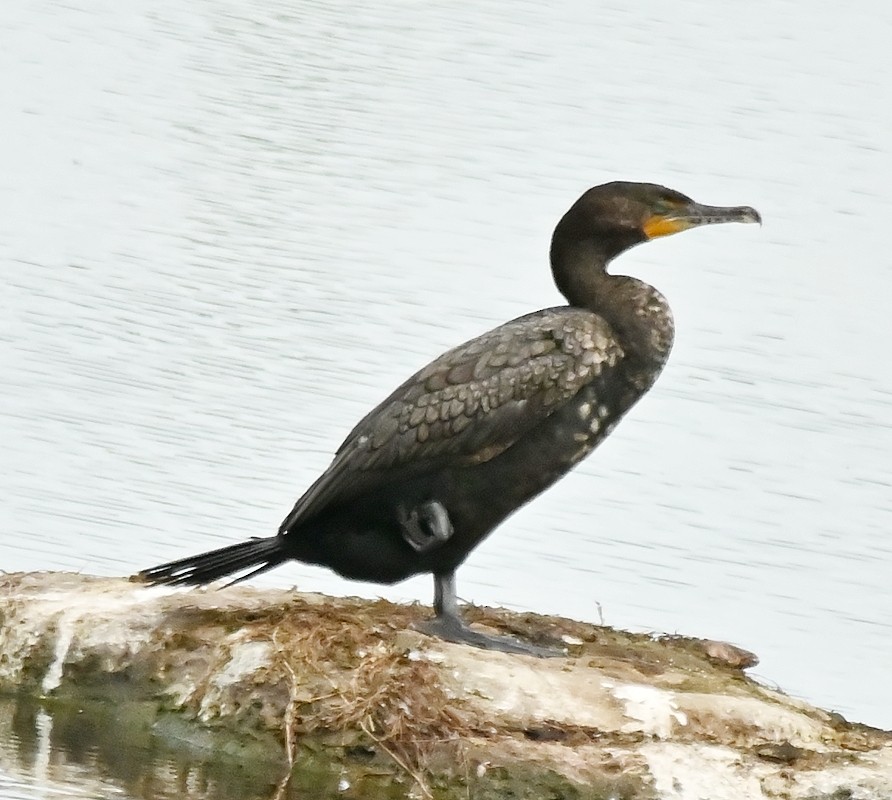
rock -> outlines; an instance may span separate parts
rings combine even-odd
[[[60,573],[9,574],[0,579],[0,691],[45,698],[85,698],[111,693],[121,701],[151,705],[150,723],[159,736],[172,729],[213,730],[219,748],[220,736],[262,742],[285,779],[308,758],[331,762],[331,779],[353,787],[378,779],[405,782],[406,792],[436,797],[545,796],[760,800],[765,798],[880,797],[892,787],[892,734],[847,721],[750,680],[741,669],[755,662],[753,655],[727,644],[674,637],[638,635],[559,618],[486,609],[465,609],[469,621],[536,641],[572,643],[568,657],[544,659],[482,651],[433,639],[411,629],[430,612],[419,606],[238,587],[194,590],[143,587],[126,581]]]

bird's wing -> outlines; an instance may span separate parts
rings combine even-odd
[[[298,501],[280,528],[281,533],[324,510],[331,502],[344,502],[374,487],[437,469],[447,458],[450,465],[482,463],[498,455],[604,371],[618,364],[624,355],[609,325],[600,316],[584,310],[565,307],[541,311],[513,320],[443,354],[405,382],[357,424],[339,448],[331,465]]]

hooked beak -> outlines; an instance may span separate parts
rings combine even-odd
[[[743,223],[762,223],[761,215],[753,208],[748,206],[727,207],[703,205],[692,201],[666,213],[656,214],[645,220],[643,231],[648,239],[669,235],[686,230],[693,227],[734,222]]]

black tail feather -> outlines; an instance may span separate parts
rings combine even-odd
[[[268,570],[287,560],[283,545],[282,537],[275,536],[264,538],[255,538],[222,548],[160,565],[140,572],[134,578],[150,584],[180,586],[206,584],[244,570],[254,568],[248,573],[235,579],[235,583]]]

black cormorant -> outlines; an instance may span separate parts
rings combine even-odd
[[[656,289],[633,277],[607,274],[610,261],[636,244],[698,226],[730,222],[761,222],[759,214],[751,207],[715,207],[698,204],[685,195],[655,184],[615,182],[588,189],[561,219],[553,234],[550,256],[554,280],[569,304],[532,313],[504,324],[445,353],[410,378],[358,423],[337,451],[330,466],[299,499],[274,536],[250,540],[143,571],[137,577],[154,584],[197,585],[250,569],[244,580],[290,559],[327,566],[346,578],[392,584],[419,573],[433,573],[435,585],[435,617],[423,629],[446,639],[509,652],[546,653],[531,645],[470,630],[459,617],[454,572],[474,548],[509,515],[550,486],[589,454],[655,381],[670,351],[674,328],[668,303]]]

